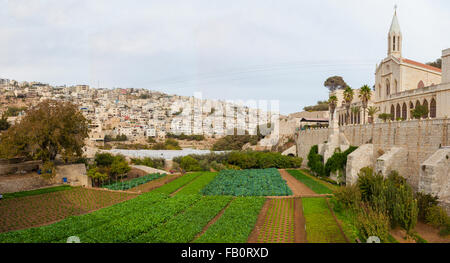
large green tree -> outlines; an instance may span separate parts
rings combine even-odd
[[[10,128],[0,136],[0,157],[5,158],[22,157],[26,157],[46,162],[55,160],[58,154],[67,162],[82,156],[82,149],[85,145],[84,141],[88,136],[89,128],[88,121],[78,109],[76,106],[68,102],[62,102],[51,100],[47,100],[28,110],[22,120]]]
[[[346,89],[344,88],[348,86],[341,76],[331,76],[333,77],[329,77],[324,83],[324,86],[328,88],[331,91],[333,91],[337,89]]]

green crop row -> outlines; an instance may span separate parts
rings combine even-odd
[[[116,204],[112,206],[101,209],[92,213],[79,216],[73,216],[53,224],[45,226],[10,232],[0,234],[0,243],[46,243],[59,241],[64,242],[68,237],[73,236],[91,229],[108,223],[116,218],[120,218],[132,213],[137,210],[147,207],[164,200],[169,197],[167,195],[157,194],[144,194],[128,201]]]
[[[171,194],[195,179],[203,173],[201,172],[198,172],[194,173],[190,173],[183,176],[163,186],[152,191],[154,193],[156,193]]]
[[[200,233],[205,226],[231,201],[232,197],[219,196],[217,197],[204,197],[193,206],[189,208],[183,213],[178,215],[170,220],[165,224],[146,233],[133,240],[133,242],[146,243],[186,243],[192,241],[198,233]]]
[[[7,193],[3,194],[3,200],[9,199],[12,198],[17,198],[21,197],[37,195],[54,192],[63,191],[72,189],[73,188],[69,185],[63,185],[61,186],[60,186],[45,188],[35,190],[18,192],[12,193]]]
[[[201,190],[213,180],[217,175],[217,173],[207,172],[203,172],[201,175],[194,180],[188,184],[181,190],[176,194],[199,194]]]
[[[306,175],[302,172],[298,170],[287,170],[288,173],[298,180],[304,184],[313,191],[318,194],[331,194],[334,192],[333,191],[323,184],[316,180]]]
[[[232,201],[221,217],[199,238],[194,243],[246,243],[255,225],[258,216],[266,198],[258,197],[239,197]]]
[[[273,168],[267,169],[243,170],[224,170],[219,173],[210,184],[209,184],[201,191],[205,195],[221,195],[244,196],[285,196],[292,195],[292,191],[287,185],[285,180],[281,176],[277,169]]]
[[[119,182],[108,185],[102,187],[108,189],[113,190],[127,190],[138,186],[146,183],[160,178],[166,176],[166,174],[162,174],[156,173],[155,174],[151,174],[141,177],[126,181],[122,182]]]
[[[139,209],[134,209],[132,213],[95,228],[92,228],[85,232],[77,235],[81,240],[82,242],[91,243],[119,243],[128,242],[137,237],[152,230],[154,228],[165,222],[175,215],[183,211],[199,200],[202,197],[198,195],[181,195],[166,199],[150,206],[139,207]]]
[[[306,224],[307,239],[309,243],[345,243],[346,241],[345,237],[341,233],[336,221],[333,217],[324,198],[303,198],[302,200],[305,220]]]

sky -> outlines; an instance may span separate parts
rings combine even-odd
[[[142,88],[192,97],[195,92],[202,92],[202,98],[230,100],[279,100],[281,113],[286,114],[301,111],[304,107],[328,98],[328,90],[322,85],[329,76],[340,75],[354,89],[366,84],[373,86],[375,67],[387,54],[387,35],[394,11],[394,5],[398,5],[398,16],[403,36],[403,57],[426,63],[438,59],[443,49],[450,48],[450,16],[450,1],[446,0],[274,0],[206,0],[202,1],[148,0],[0,0],[0,77],[22,81],[38,81],[55,85],[88,84],[92,87],[111,88]]]

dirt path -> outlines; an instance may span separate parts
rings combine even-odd
[[[306,222],[304,217],[303,214],[303,209],[302,202],[301,198],[296,198],[295,201],[295,212],[294,216],[295,222],[295,242],[298,243],[307,243],[307,239],[305,227]]]
[[[286,180],[288,186],[292,191],[294,196],[304,196],[306,195],[310,196],[314,196],[318,195],[305,185],[299,181],[289,174],[286,170],[282,169],[279,170],[279,171],[283,179]]]
[[[439,230],[429,225],[423,223],[419,221],[416,226],[415,230],[422,238],[426,240],[430,243],[450,243],[450,236],[444,237],[440,236],[439,234]]]
[[[257,221],[253,230],[249,237],[248,242],[249,243],[258,243],[258,238],[261,232],[262,228],[264,228],[266,216],[270,206],[270,199],[266,199],[266,201],[263,206],[258,216]]]
[[[169,175],[168,175],[150,182],[146,183],[131,189],[128,191],[139,192],[143,192],[141,193],[149,192],[164,185],[169,183],[178,178],[182,175],[180,174],[171,174]]]

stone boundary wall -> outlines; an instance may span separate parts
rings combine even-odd
[[[406,149],[407,153],[406,162],[399,164],[406,174],[402,174],[415,189],[418,188],[420,165],[442,146],[450,146],[450,121],[447,117],[446,119],[437,119],[398,121],[391,122],[360,125],[349,125],[339,127],[340,132],[344,133],[351,145],[359,146],[371,142],[374,146],[374,155],[375,159],[387,152],[393,147],[402,147]],[[297,142],[298,156],[306,159],[310,149],[314,145],[328,141],[328,136],[331,131],[328,127],[303,131],[298,132],[295,137]],[[306,165],[307,161],[302,164]]]
[[[30,161],[17,163],[13,162],[9,163],[5,161],[3,161],[0,165],[0,176],[4,175],[28,173],[33,171],[37,171],[42,163],[42,161]]]

